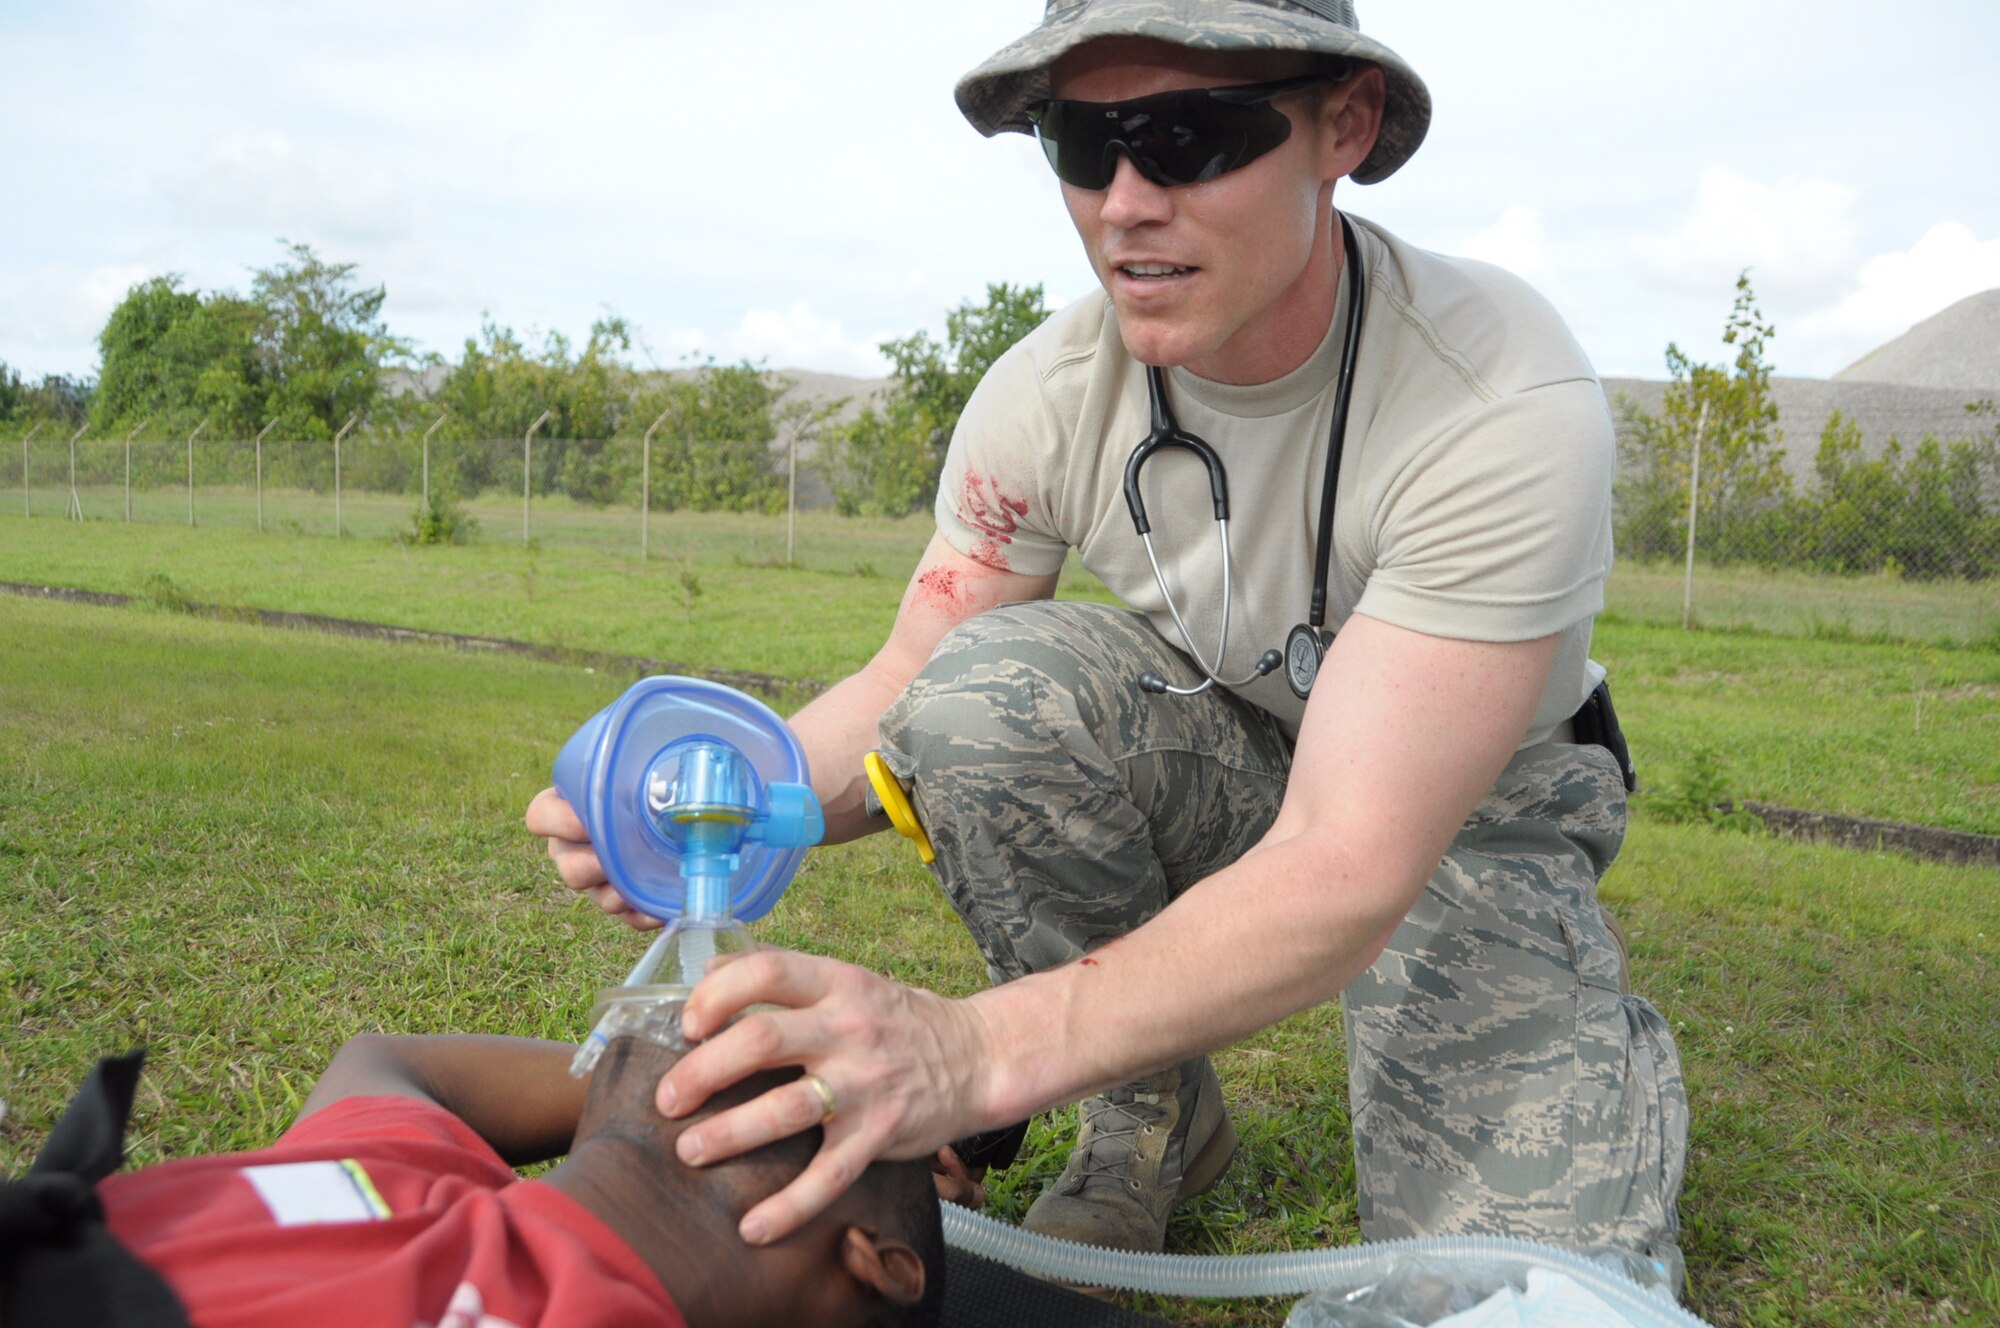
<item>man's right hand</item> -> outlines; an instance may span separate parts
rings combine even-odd
[[[634,910],[610,884],[582,822],[553,786],[535,795],[523,818],[529,831],[548,840],[548,853],[566,886],[592,900],[601,910],[638,930],[657,929],[661,921]]]

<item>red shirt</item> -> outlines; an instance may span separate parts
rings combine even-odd
[[[544,1322],[564,1328],[686,1328],[683,1318],[651,1270],[598,1218],[552,1185],[522,1180],[465,1123],[431,1103],[393,1096],[344,1099],[297,1123],[268,1150],[171,1161],[108,1178],[99,1187],[110,1231],[166,1280],[200,1328],[276,1325],[305,1328],[525,1328]]]

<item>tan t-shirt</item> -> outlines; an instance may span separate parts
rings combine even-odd
[[[1456,639],[1515,642],[1561,632],[1559,655],[1523,746],[1549,739],[1604,675],[1587,654],[1611,561],[1612,422],[1591,365],[1551,306],[1523,282],[1497,267],[1419,250],[1350,215],[1369,284],[1338,492],[1326,622],[1336,628],[1354,611],[1415,631]],[[941,533],[960,553],[1031,576],[1059,570],[1068,549],[1177,648],[1184,649],[1122,495],[1129,452],[1151,429],[1144,368],[1125,352],[1110,301],[1099,296],[1066,307],[1000,358],[978,386],[959,421],[942,474],[935,516]],[[1234,591],[1222,677],[1243,677],[1308,614],[1318,516],[1349,294],[1347,276],[1325,341],[1303,366],[1273,383],[1231,387],[1170,369],[1167,396],[1182,428],[1210,442],[1227,470]],[[1156,554],[1200,654],[1215,663],[1223,561],[1204,467],[1186,450],[1165,449],[1146,463],[1142,488]],[[1304,709],[1280,671],[1236,689],[1296,735]]]

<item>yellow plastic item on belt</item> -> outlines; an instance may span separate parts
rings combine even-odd
[[[922,862],[927,865],[935,861],[936,854],[927,834],[917,819],[912,805],[900,782],[878,752],[868,752],[863,759],[867,776],[895,830],[915,843]]]

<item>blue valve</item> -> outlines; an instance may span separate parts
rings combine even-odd
[[[756,699],[719,684],[682,676],[644,679],[579,729],[556,758],[553,777],[558,790],[582,818],[610,882],[634,909],[667,922],[682,916],[729,916],[748,923],[768,913],[789,883],[806,849],[824,836],[824,821],[801,746],[780,717]]]

